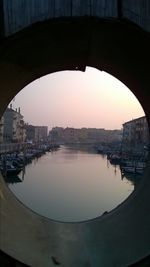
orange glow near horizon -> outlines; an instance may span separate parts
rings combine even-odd
[[[85,72],[77,71],[64,71],[51,74],[42,77],[29,84],[15,97],[15,101],[12,101],[13,107],[14,108],[20,107],[22,115],[24,116],[24,121],[34,125],[44,125],[49,127],[49,129],[56,126],[80,128],[84,127],[91,128],[121,129],[123,123],[132,119],[143,116],[145,115],[143,109],[135,96],[125,85],[108,73],[89,67],[87,67]]]

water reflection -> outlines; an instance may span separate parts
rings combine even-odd
[[[23,203],[38,213],[49,218],[60,221],[84,221],[102,215],[104,212],[112,210],[114,208],[127,198],[139,181],[137,178],[129,176],[123,177],[122,178],[119,166],[114,166],[109,163],[106,157],[95,153],[90,149],[89,151],[86,149],[62,146],[58,151],[49,152],[37,160],[26,166],[25,172],[19,174],[19,178],[23,183],[9,183],[8,186]],[[16,179],[12,178],[12,181],[17,181]]]
[[[113,165],[113,164],[111,165],[109,160],[107,160],[107,167],[108,169],[110,165],[114,167],[114,171],[115,175],[117,175],[119,171],[120,178],[123,180],[126,180],[131,183],[134,187],[134,189],[137,187],[141,180],[142,176],[141,174],[133,173],[122,173],[121,169],[119,165]]]

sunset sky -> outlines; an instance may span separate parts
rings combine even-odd
[[[48,126],[50,129],[55,126],[79,128],[84,127],[89,127],[111,129],[121,129],[124,122],[144,115],[144,112],[140,104],[131,91],[121,82],[109,74],[90,67],[87,67],[85,72],[77,71],[64,71],[51,74],[38,79],[22,89],[12,102],[14,108],[21,107],[21,113],[24,117],[24,121],[33,125]]]

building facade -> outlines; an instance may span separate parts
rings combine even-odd
[[[24,142],[26,137],[26,133],[24,125],[23,117],[20,112],[20,108],[15,110],[10,107],[11,108],[7,108],[3,115],[2,119],[3,123],[3,142],[6,143],[20,143]]]
[[[54,127],[49,133],[49,138],[51,142],[58,143],[87,143],[91,144],[100,143],[105,143],[120,142],[122,138],[122,130],[106,130],[103,128],[74,128],[66,127],[68,128],[58,127]]]
[[[150,137],[149,134],[149,130],[147,120],[145,116],[138,118],[127,122],[123,124],[123,131],[122,148],[122,152],[128,153],[131,154],[141,154],[146,153],[147,150],[148,152],[149,146]]]
[[[46,126],[35,126],[35,142],[42,142],[47,140],[48,132],[48,127]]]
[[[47,140],[48,132],[48,127],[46,126],[35,126],[27,124],[25,125],[26,131],[26,141],[33,142],[42,142]]]

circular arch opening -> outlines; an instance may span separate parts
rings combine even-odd
[[[125,200],[138,185],[141,180],[146,164],[148,154],[149,138],[148,129],[143,110],[135,97],[127,87],[114,77],[105,72],[100,71],[94,68],[87,67],[85,72],[69,71],[58,72],[40,78],[25,87],[11,102],[3,114],[1,132],[2,132],[0,148],[1,154],[1,171],[8,186],[21,202],[35,212],[50,219],[63,222],[77,222],[86,221],[100,216],[109,212]]]
[[[1,60],[0,64],[1,72],[0,82],[3,89],[1,93],[0,111],[1,115],[10,101],[19,91],[22,88],[32,81],[41,76],[53,72],[67,69],[72,70],[78,66],[78,69],[84,70],[86,65],[94,67],[108,72],[123,82],[136,95],[143,107],[149,124],[149,88],[150,80],[148,68],[150,58],[149,51],[150,39],[148,34],[133,26],[112,21],[104,21],[95,19],[81,18],[71,21],[66,19],[61,21],[49,22],[45,22],[35,26],[12,37],[5,41],[1,45]],[[150,250],[149,245],[149,228],[150,220],[147,215],[149,212],[149,191],[150,183],[148,178],[150,169],[149,163],[143,180],[138,191],[134,196],[109,215],[97,220],[96,222],[89,222],[87,226],[90,240],[94,240],[95,244],[101,244],[101,258],[98,258],[98,262],[103,265],[114,263],[126,266],[141,259],[149,254]],[[18,228],[11,231],[10,222],[15,226],[16,216],[11,216],[11,218],[0,220],[6,225],[7,231],[3,228],[2,235],[4,241],[6,236],[11,236],[11,241],[9,238],[9,244],[13,245],[14,240],[19,244],[24,244],[25,240],[31,240],[36,243],[35,237],[28,233],[32,233],[33,221],[29,225],[24,224],[24,234]],[[18,250],[23,252],[19,256],[17,251],[13,251],[5,245],[2,244],[2,249],[22,261],[31,266],[35,263],[34,255],[30,245],[25,252],[23,247]],[[13,200],[11,207],[17,206],[17,216],[23,213],[27,215],[26,219],[30,222],[32,215],[16,202],[2,183],[2,191],[9,201]],[[81,237],[77,235],[80,225],[70,226],[69,231],[75,234],[76,240],[81,241]],[[42,246],[47,241],[41,241],[41,247],[35,251],[38,258],[41,263],[42,255]],[[106,257],[106,251],[112,251],[111,243],[119,244],[114,249],[111,255],[109,263]],[[133,217],[135,222],[139,221],[139,218],[147,218],[142,221],[144,232],[141,231],[141,224],[137,224],[133,226]],[[37,226],[37,232],[42,234],[41,228],[41,219],[35,215],[37,221],[40,222]],[[77,258],[82,262],[90,263],[85,254],[83,262],[80,256],[80,251]],[[95,250],[90,255],[99,255],[99,247],[95,246]],[[7,209],[11,215],[15,214],[15,210],[10,209],[7,205]],[[49,221],[42,219],[50,232]],[[76,256],[72,252],[72,256],[71,263],[75,262]],[[118,258],[118,248],[121,248],[121,257]],[[101,235],[97,235],[97,229],[101,229]],[[62,254],[61,261],[65,260],[65,256]],[[139,243],[136,242],[137,232]],[[64,243],[67,238],[62,236]],[[58,253],[53,246],[53,252]],[[65,232],[65,226],[61,225]],[[49,255],[47,252],[47,258],[49,261]],[[109,242],[106,237],[110,237]],[[71,244],[69,249],[75,244]],[[12,233],[18,233],[17,236]],[[50,37],[49,31],[53,39]],[[49,238],[47,242],[51,242]]]

